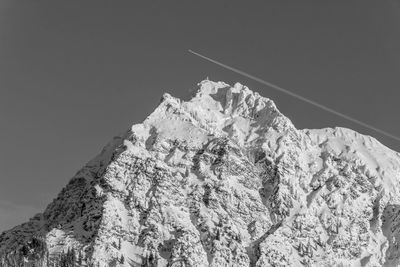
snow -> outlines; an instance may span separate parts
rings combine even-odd
[[[374,139],[344,128],[297,130],[289,119],[280,112],[272,100],[261,96],[240,83],[231,86],[225,83],[206,80],[199,83],[199,89],[193,98],[185,102],[165,93],[157,108],[141,123],[133,125],[128,131],[115,138],[92,160],[82,168],[43,214],[20,226],[15,227],[0,236],[0,263],[8,267],[4,262],[15,260],[23,244],[28,247],[36,237],[44,241],[51,259],[72,248],[82,251],[86,261],[103,266],[169,266],[183,262],[187,266],[336,266],[366,266],[399,265],[400,227],[400,156]],[[31,248],[33,254],[40,255],[40,246]]]

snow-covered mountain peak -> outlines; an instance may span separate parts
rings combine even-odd
[[[262,97],[256,92],[251,91],[249,88],[237,82],[233,87],[223,82],[214,82],[209,80],[205,80],[199,83],[199,89],[195,97],[190,102],[200,105],[205,109],[215,110],[229,116],[240,116],[253,118],[256,116],[260,116],[259,112],[267,107],[270,112],[278,111],[272,100]]]
[[[92,160],[78,172],[45,211],[31,220],[0,235],[0,266],[188,266],[400,266],[400,155],[387,148],[374,139],[343,128],[312,130],[299,130],[280,112],[272,101],[238,83],[232,86],[225,83],[206,80],[199,83],[199,90],[191,100],[183,101],[165,93],[160,104],[142,123],[136,124],[123,134],[115,138]]]
[[[256,142],[268,132],[272,133],[274,131],[284,132],[289,131],[296,132],[295,128],[288,118],[279,112],[272,100],[263,97],[237,82],[233,87],[223,82],[215,82],[208,80],[204,80],[198,84],[199,88],[195,96],[190,100],[185,102],[166,94],[163,97],[160,105],[145,121],[143,125],[147,125],[156,129],[160,132],[172,137],[181,137],[186,138],[186,134],[191,135],[195,132],[196,139],[201,143],[204,138],[200,138],[200,134],[207,135],[211,134],[221,136],[227,136],[239,144],[243,145]],[[179,129],[179,133],[174,133],[176,129]]]

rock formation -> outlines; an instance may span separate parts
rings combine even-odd
[[[400,266],[400,154],[384,146],[374,139],[343,128],[315,130],[298,130],[277,108],[273,102],[237,83],[232,87],[225,83],[206,80],[199,84],[199,92],[187,103],[165,93],[157,109],[142,123],[134,125],[125,133],[113,139],[102,152],[79,171],[42,214],[35,215],[31,220],[0,235],[0,266],[180,266]]]

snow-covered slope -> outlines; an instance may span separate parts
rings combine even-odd
[[[0,266],[261,266],[400,266],[400,154],[387,148],[374,139],[343,128],[315,130],[297,130],[288,118],[281,114],[273,102],[239,84],[232,87],[224,83],[205,80],[199,84],[199,92],[187,103],[165,93],[159,106],[143,123],[134,125],[125,133],[108,144],[101,153],[78,172],[45,211],[27,222],[0,235]]]

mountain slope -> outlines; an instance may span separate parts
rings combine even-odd
[[[232,87],[224,83],[205,80],[199,84],[199,92],[187,103],[165,93],[159,106],[143,123],[134,125],[126,132],[109,143],[100,154],[79,171],[46,210],[29,221],[0,235],[0,266],[302,266],[395,266],[399,265],[400,155],[382,145],[374,139],[343,128],[315,130],[297,130],[288,118],[281,114],[273,102],[239,84]]]

